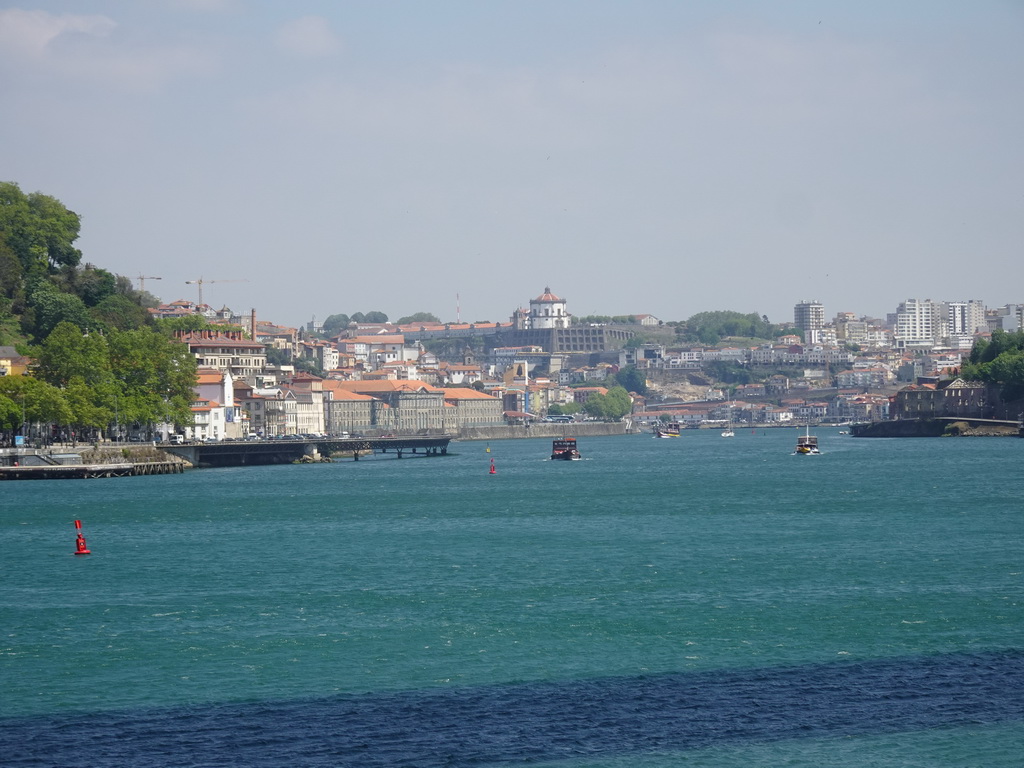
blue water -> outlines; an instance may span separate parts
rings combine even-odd
[[[451,456],[198,471],[176,476],[0,484],[0,765],[668,766],[672,765],[1019,766],[1024,749],[1024,581],[1021,468],[1024,441],[1013,439],[859,440],[821,429],[822,456],[792,456],[797,430],[741,431],[728,441],[710,430],[663,441],[644,436],[580,438],[583,462],[548,462],[549,440],[453,444]],[[73,557],[74,519],[82,519],[92,557]]]

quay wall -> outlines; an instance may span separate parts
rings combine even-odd
[[[911,437],[996,436],[1022,436],[1017,425],[985,423],[981,420],[969,420],[955,421],[940,419],[906,419],[900,420],[882,421],[852,425],[851,434],[855,437],[907,438]]]
[[[563,437],[586,437],[625,434],[631,430],[626,422],[589,422],[564,424],[554,423],[534,423],[529,426],[521,425],[507,425],[463,428],[455,435],[455,439],[460,441],[538,438],[556,439]]]

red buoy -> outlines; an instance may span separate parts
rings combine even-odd
[[[82,525],[80,520],[75,520],[75,526],[78,531],[76,542],[76,548],[75,555],[88,555],[92,553],[87,547],[85,538],[81,532]]]
[[[494,460],[492,457],[490,465],[489,474],[496,474],[496,468],[494,464]]]

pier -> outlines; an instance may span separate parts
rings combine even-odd
[[[0,466],[0,480],[59,479],[85,479],[165,474],[176,474],[184,471],[185,465],[179,461],[164,461],[164,462],[85,464],[56,464],[46,463],[5,466]]]
[[[160,446],[160,450],[189,462],[193,467],[219,467],[282,464],[318,460],[322,457],[349,456],[356,461],[363,455],[376,453],[391,454],[400,459],[407,455],[430,456],[446,455],[452,437],[448,435],[418,436],[279,439],[227,441]]]

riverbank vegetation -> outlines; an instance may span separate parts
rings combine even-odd
[[[31,376],[0,376],[0,439],[9,439],[30,424],[46,425],[42,440],[75,433],[76,438],[93,437],[106,428],[118,431],[129,426],[143,428],[164,421],[189,425],[197,364],[185,345],[173,339],[175,330],[209,325],[202,316],[181,321],[155,321],[146,309],[158,304],[154,296],[133,288],[130,279],[83,262],[83,254],[75,247],[81,218],[55,198],[36,192],[26,194],[14,182],[0,182],[0,346],[11,346],[36,362]]]
[[[1024,331],[1008,332],[997,330],[992,333],[990,341],[980,340],[974,344],[968,359],[963,362],[960,371],[960,377],[970,381],[981,381],[999,386],[1002,400],[1009,402],[1024,398]]]

